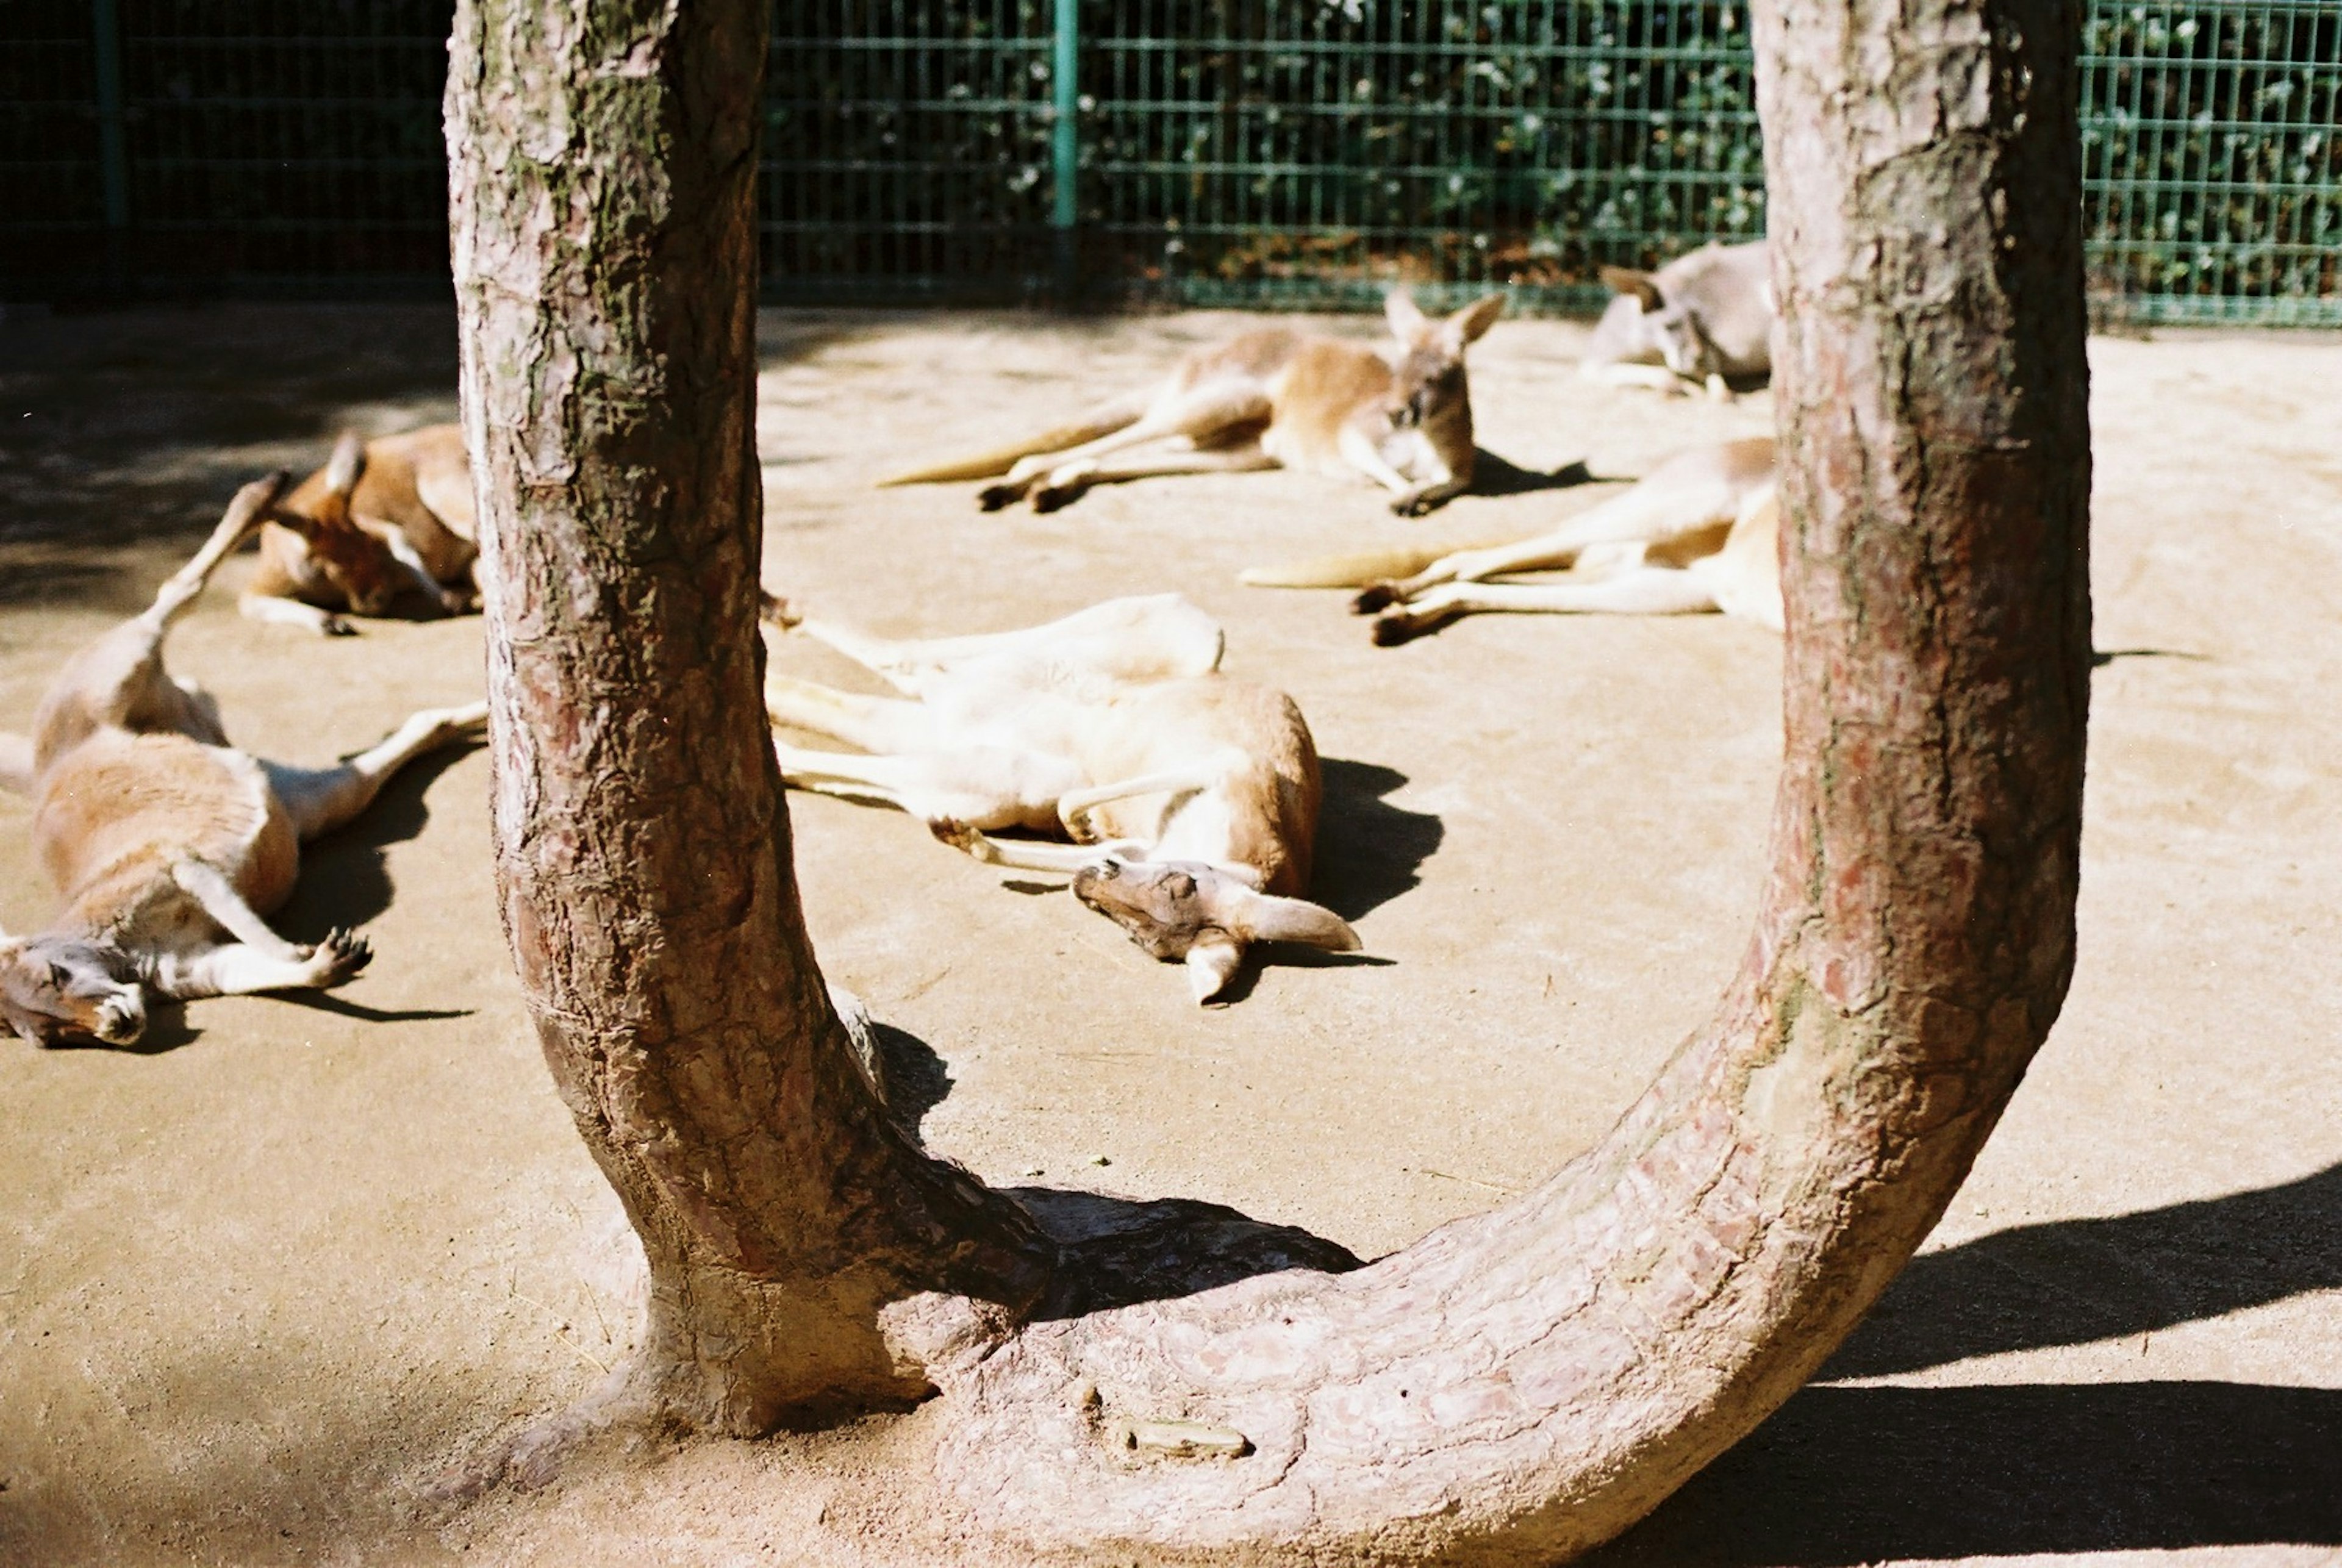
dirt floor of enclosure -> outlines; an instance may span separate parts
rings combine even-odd
[[[1365,936],[1366,960],[1272,964],[1235,1005],[1209,1011],[1071,899],[948,854],[906,817],[828,800],[793,801],[805,901],[825,967],[870,1002],[927,1141],[997,1183],[1209,1198],[1375,1253],[1521,1189],[1596,1137],[1717,994],[1753,913],[1778,738],[1777,641],[1738,622],[1480,617],[1402,650],[1376,651],[1336,595],[1240,589],[1245,564],[1376,543],[1527,533],[1610,492],[1541,474],[1631,475],[1678,445],[1767,428],[1770,407],[1596,391],[1572,375],[1579,327],[1500,324],[1472,361],[1480,434],[1500,483],[1418,524],[1392,519],[1372,489],[1280,474],[1159,480],[1099,492],[1062,513],[978,514],[964,485],[874,492],[867,478],[907,454],[1013,434],[1243,325],[1226,315],[1074,322],[1009,315],[768,315],[758,431],[767,481],[767,581],[822,612],[908,634],[1026,624],[1118,593],[1178,589],[1226,622],[1232,670],[1291,690],[1329,760],[1319,890]],[[2097,669],[2078,975],[2064,1018],[1955,1208],[1878,1313],[1815,1385],[1607,1555],[1612,1562],[1816,1564],[2030,1554],[2332,1563],[2342,1549],[2342,340],[2176,335],[2096,342]],[[570,1130],[522,1016],[490,898],[483,754],[417,768],[371,816],[312,854],[286,931],[362,924],[380,955],[358,982],[326,998],[198,1002],[138,1051],[0,1049],[0,1561],[28,1564],[361,1563],[918,1564],[1014,1559],[926,1534],[916,1415],[817,1436],[591,1455],[544,1491],[435,1503],[430,1478],[492,1435],[582,1395],[623,1347],[630,1263],[615,1203]],[[0,321],[0,727],[21,726],[65,653],[147,595],[252,472],[315,463],[345,422],[383,431],[453,411],[453,317],[431,309],[236,308]],[[238,563],[175,642],[175,665],[215,689],[241,743],[291,761],[326,758],[480,686],[479,624],[385,624],[330,643],[235,616]],[[0,926],[45,918],[22,800],[0,795]],[[792,644],[786,666],[835,679],[836,660]]]

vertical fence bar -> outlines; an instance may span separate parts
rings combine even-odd
[[[106,233],[105,248],[107,285],[117,291],[127,285],[127,235],[131,218],[120,28],[117,0],[94,0],[92,15],[94,70],[99,137],[100,181]]]
[[[1052,127],[1053,200],[1052,215],[1056,291],[1061,304],[1075,304],[1080,285],[1077,236],[1079,145],[1078,120],[1079,0],[1054,0],[1055,43],[1052,78],[1054,117]]]

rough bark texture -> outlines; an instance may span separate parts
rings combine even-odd
[[[647,1339],[633,1395],[692,1425],[763,1431],[787,1411],[916,1395],[925,1378],[889,1352],[876,1326],[884,1304],[931,1288],[1020,1306],[1044,1287],[1048,1246],[1015,1206],[908,1146],[866,1090],[822,987],[797,911],[780,788],[762,706],[756,617],[762,500],[753,443],[756,108],[765,48],[766,0],[599,0],[570,5],[483,0],[458,7],[446,100],[465,421],[481,490],[498,871],[507,936],[557,1085],[643,1236],[653,1281]]]
[[[2073,0],[1759,0],[1757,22],[1782,335],[1774,359],[1787,452],[1787,738],[1768,887],[1746,960],[1719,1009],[1599,1145],[1527,1197],[1352,1273],[1266,1273],[1205,1293],[1006,1328],[948,1293],[1017,1306],[1040,1293],[1046,1249],[1016,1213],[902,1145],[854,1077],[804,943],[756,689],[746,184],[756,6],[603,6],[582,26],[483,0],[460,12],[450,103],[470,419],[485,499],[500,866],[514,949],[564,1094],[644,1233],[656,1282],[649,1366],[676,1410],[739,1431],[800,1403],[851,1403],[936,1381],[941,1494],[1036,1558],[1543,1563],[1613,1536],[1770,1412],[1819,1365],[1901,1266],[1954,1193],[2057,1012],[2071,968],[2088,648],[2086,429]]]
[[[2071,970],[2088,661],[2087,448],[2076,107],[2078,9],[2072,0],[1759,0],[1756,21],[1781,333],[1774,360],[1786,462],[1787,742],[1768,887],[1751,948],[1720,1009],[1598,1147],[1532,1194],[1340,1279],[1260,1278],[1205,1296],[1038,1326],[954,1387],[943,1473],[975,1515],[1051,1551],[1123,1545],[1147,1556],[1543,1563],[1613,1536],[1778,1405],[1837,1345],[1940,1216],[2058,1011]],[[1151,1461],[1114,1441],[1122,1423],[1172,1416],[1241,1433],[1252,1452],[1235,1461]]]

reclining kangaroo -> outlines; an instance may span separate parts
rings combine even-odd
[[[1733,385],[1748,385],[1770,378],[1770,332],[1775,319],[1767,241],[1727,246],[1712,243],[1648,272],[1605,266],[1601,279],[1615,294],[1580,361],[1580,375],[1610,385],[1640,385],[1672,393],[1704,385],[1713,395],[1727,395]]]
[[[796,787],[886,803],[924,818],[938,838],[996,866],[1071,874],[1075,896],[1117,924],[1152,957],[1185,963],[1196,1001],[1210,1002],[1228,985],[1250,944],[1283,941],[1344,952],[1360,945],[1354,930],[1333,912],[1306,900],[1321,790],[1317,756],[1304,717],[1284,694],[1220,675],[1221,628],[1176,594],[1110,600],[1043,626],[987,635],[894,643],[773,606],[767,617],[820,640],[887,680],[910,700],[858,695],[775,674],[766,682],[767,710],[776,723],[841,739],[872,755],[776,747],[786,782]],[[1071,844],[991,838],[1004,828],[1061,834]]]
[[[365,941],[337,929],[315,947],[286,943],[262,918],[289,897],[297,877],[299,844],[358,815],[391,775],[417,754],[482,733],[485,704],[417,713],[383,743],[335,767],[305,770],[259,760],[229,745],[212,699],[165,672],[162,646],[172,625],[273,503],[286,476],[280,474],[240,490],[209,542],[161,588],[150,608],[85,648],[68,662],[37,711],[31,736],[0,734],[0,781],[34,795],[34,844],[65,907],[43,933],[17,938],[0,934],[0,1022],[36,1045],[79,1034],[126,1045],[145,1030],[146,990],[175,998],[331,987],[358,973],[372,956]]]
[[[926,465],[882,479],[883,485],[1006,476],[979,494],[986,511],[1028,497],[1036,511],[1050,512],[1076,499],[1088,485],[1162,474],[1288,467],[1337,477],[1360,473],[1393,493],[1392,511],[1421,516],[1466,490],[1476,456],[1463,355],[1501,315],[1505,296],[1491,295],[1441,320],[1427,319],[1403,291],[1386,298],[1386,315],[1399,348],[1388,358],[1366,345],[1277,328],[1249,331],[1221,345],[1195,351],[1157,388],[1109,402],[1074,423],[981,454]],[[1182,450],[1110,461],[1139,445],[1182,441]]]
[[[348,635],[355,630],[338,612],[385,615],[401,596],[412,594],[435,614],[461,614],[476,607],[476,524],[471,478],[460,425],[434,425],[363,444],[351,433],[340,438],[329,461],[272,511],[261,529],[261,567],[238,600],[247,618],[304,626],[326,635]]]
[[[1396,551],[1247,570],[1241,580],[1253,586],[1365,586],[1353,605],[1361,614],[1381,611],[1373,631],[1377,644],[1394,645],[1470,613],[1492,611],[1661,614],[1719,611],[1782,630],[1784,619],[1779,581],[1774,440],[1767,436],[1692,449],[1666,459],[1636,484],[1542,535],[1436,556],[1430,551]],[[1571,568],[1565,578],[1536,583],[1489,583],[1490,576],[1551,568]]]

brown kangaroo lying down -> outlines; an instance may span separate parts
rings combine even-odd
[[[39,934],[0,938],[0,1022],[35,1044],[81,1034],[119,1045],[135,1041],[146,1024],[145,992],[175,998],[331,987],[357,974],[372,955],[364,940],[336,930],[313,948],[281,939],[262,918],[289,897],[297,877],[299,844],[358,815],[391,775],[415,755],[483,733],[485,704],[417,713],[382,744],[334,768],[303,769],[265,762],[230,746],[211,698],[165,672],[162,646],[171,626],[266,511],[285,479],[281,474],[240,490],[211,540],[162,587],[151,607],[74,655],[45,698],[29,737],[0,734],[0,780],[35,796],[34,842],[46,872],[65,897],[63,912]]]
[[[1076,897],[1118,924],[1151,957],[1185,963],[1199,1003],[1220,994],[1254,942],[1290,942],[1341,952],[1358,947],[1356,934],[1333,912],[1306,900],[1322,784],[1307,724],[1285,694],[1219,675],[1221,628],[1187,602],[1169,594],[1108,601],[1043,626],[987,635],[895,643],[774,607],[769,617],[824,642],[886,679],[911,700],[863,696],[776,674],[767,678],[767,707],[775,722],[841,739],[873,755],[818,752],[776,744],[785,780],[794,787],[886,802],[924,818],[939,838],[994,865],[1071,874]],[[1057,833],[1072,844],[988,837],[1001,828]]]
[[[469,466],[460,425],[432,425],[362,444],[353,433],[342,435],[328,463],[271,511],[261,530],[261,566],[238,601],[248,619],[300,625],[327,635],[349,635],[355,629],[337,612],[385,615],[404,594],[437,614],[464,614],[476,607],[476,522]]]
[[[1463,355],[1503,311],[1504,295],[1488,295],[1441,320],[1426,317],[1402,290],[1386,297],[1385,313],[1396,342],[1395,353],[1281,328],[1259,329],[1188,354],[1158,386],[1104,404],[1073,424],[1035,435],[989,453],[922,466],[879,481],[888,485],[1006,475],[979,494],[987,511],[1028,496],[1036,510],[1049,511],[1071,502],[1090,485],[1162,474],[1288,467],[1337,477],[1361,474],[1392,492],[1391,510],[1404,515],[1422,515],[1468,489],[1476,456]],[[1172,444],[1150,454],[1122,456],[1138,447]]]

